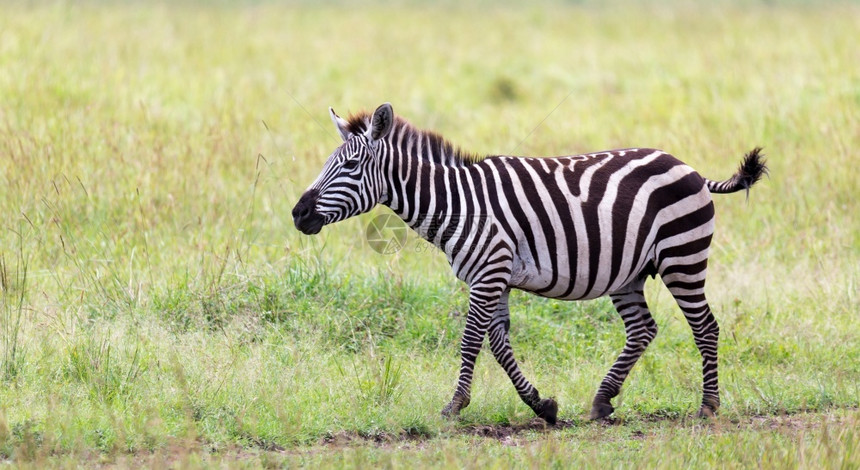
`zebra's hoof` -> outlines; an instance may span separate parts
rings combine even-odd
[[[696,415],[697,418],[713,418],[716,416],[716,412],[719,407],[719,400],[715,398],[709,397],[705,397],[701,406],[699,410]]]
[[[449,418],[449,419],[457,417],[462,409],[468,406],[470,402],[469,398],[459,395],[455,395],[449,404],[444,407],[441,414],[444,418]]]
[[[550,425],[555,425],[557,421],[558,406],[556,401],[552,398],[541,399],[538,405],[538,409],[535,410],[538,417],[543,419]]]
[[[596,420],[608,417],[610,415],[614,412],[614,407],[608,402],[595,402],[589,415],[589,420]]]
[[[708,418],[714,418],[715,416],[715,410],[712,410],[709,406],[705,406],[703,405],[699,410],[696,415],[696,418],[701,418],[699,419]]]

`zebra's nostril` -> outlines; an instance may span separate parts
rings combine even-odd
[[[294,219],[301,219],[306,218],[314,214],[317,200],[318,198],[318,191],[312,190],[303,194],[292,211],[292,215]]]
[[[308,205],[304,204],[300,201],[294,208],[292,212],[293,218],[301,218],[307,216],[310,212]]]
[[[292,211],[292,215],[294,219],[307,217],[313,214],[315,209],[316,203],[318,196],[318,191],[314,190],[310,190],[303,194]]]

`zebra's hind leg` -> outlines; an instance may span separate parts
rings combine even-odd
[[[627,337],[624,348],[603,380],[595,396],[589,418],[593,420],[603,418],[611,414],[615,410],[611,403],[611,399],[617,396],[625,379],[633,367],[657,333],[657,326],[648,309],[643,293],[645,278],[630,284],[621,292],[615,293],[610,295],[612,302],[623,320]]]
[[[505,291],[501,298],[489,328],[489,341],[494,357],[510,378],[521,399],[541,418],[551,425],[556,423],[558,407],[553,398],[541,399],[538,391],[523,375],[514,356],[509,339],[509,333],[510,321],[508,301],[509,291]]]
[[[710,309],[704,293],[705,275],[705,269],[700,264],[691,266],[674,266],[666,268],[661,274],[661,278],[677,302],[693,332],[694,340],[703,360],[703,399],[696,417],[713,417],[720,405],[718,386],[717,350],[719,334],[719,326]]]

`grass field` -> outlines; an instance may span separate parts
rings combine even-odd
[[[860,468],[860,70],[860,7],[854,2],[678,2],[666,4],[443,4],[401,3],[393,7],[229,2],[3,3],[0,14],[0,461],[26,466],[245,466],[514,468],[629,467]],[[512,342],[525,372],[541,391],[559,400],[561,424],[547,429],[518,398],[509,380],[486,351],[478,360],[471,405],[455,423],[438,416],[454,389],[467,289],[452,276],[443,256],[413,240],[396,255],[378,255],[364,240],[365,225],[384,208],[305,237],[293,227],[289,211],[339,141],[326,113],[329,104],[343,115],[386,102],[419,127],[434,129],[468,150],[488,154],[556,155],[632,146],[664,148],[714,180],[730,176],[745,151],[763,145],[772,174],[749,194],[715,197],[718,221],[709,270],[709,298],[720,324],[721,415],[709,422],[692,419],[700,398],[700,360],[689,329],[665,288],[651,282],[647,294],[661,331],[627,381],[611,422],[585,422],[593,394],[624,342],[623,325],[607,300],[565,303],[512,294]]]

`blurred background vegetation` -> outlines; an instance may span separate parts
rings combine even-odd
[[[339,141],[326,115],[330,105],[343,115],[390,101],[398,114],[478,154],[557,155],[634,146],[663,148],[714,180],[730,176],[745,151],[763,145],[772,174],[749,195],[716,197],[718,223],[709,276],[709,295],[723,327],[724,412],[732,419],[860,406],[858,328],[860,109],[860,50],[856,45],[860,8],[853,2],[516,2],[371,3],[177,2],[6,2],[0,8],[0,275],[2,283],[2,384],[0,388],[0,457],[158,451],[182,441],[181,448],[270,448],[310,444],[339,432],[445,435],[452,427],[436,418],[454,383],[466,295],[438,252],[408,248],[388,257],[369,249],[364,237],[365,224],[384,207],[306,238],[294,229],[288,213]],[[515,350],[538,387],[560,398],[564,417],[580,415],[622,343],[624,330],[606,300],[574,305],[515,295],[513,306]],[[683,416],[698,400],[697,355],[688,330],[663,288],[652,282],[648,291],[662,332],[628,382],[619,417]],[[486,355],[480,365],[466,423],[493,424],[529,419],[503,372]],[[786,442],[791,456],[799,442],[778,434],[773,442]]]

